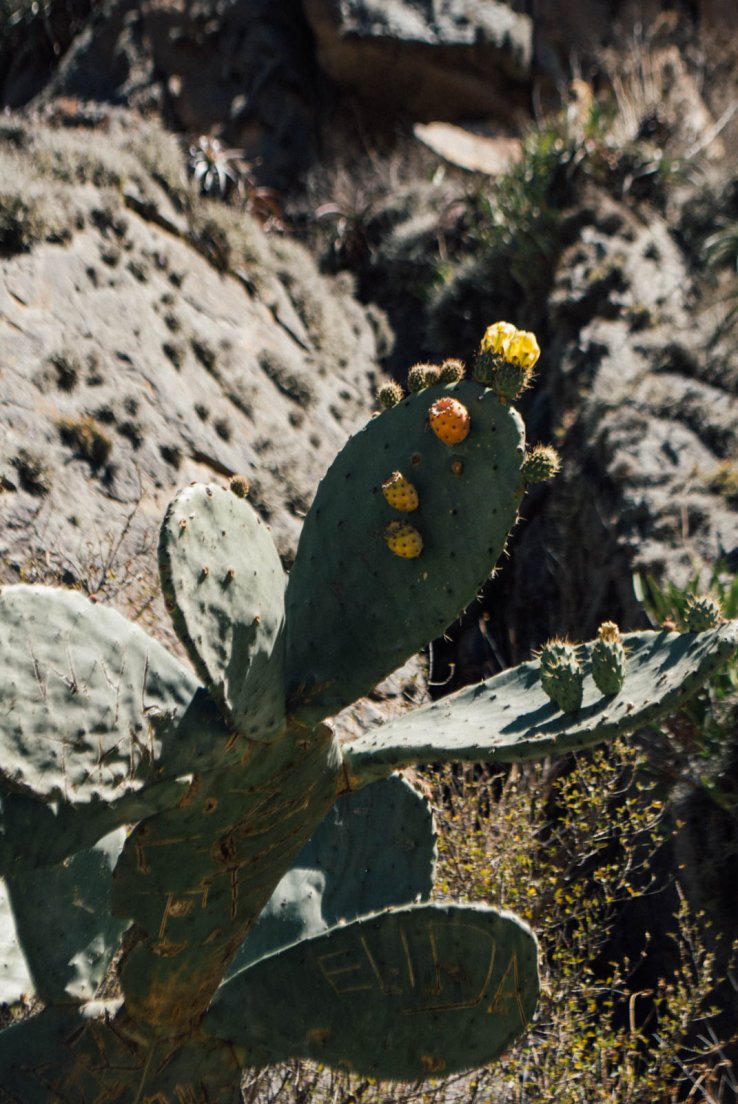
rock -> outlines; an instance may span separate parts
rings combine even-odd
[[[593,636],[600,619],[611,616],[630,628],[643,618],[631,586],[634,571],[683,585],[697,573],[706,586],[715,562],[738,545],[738,510],[717,476],[738,450],[738,402],[734,351],[716,359],[712,340],[715,320],[708,311],[696,311],[688,257],[682,253],[664,218],[651,209],[642,215],[597,193],[577,241],[561,255],[549,307],[550,342],[541,359],[539,384],[532,402],[551,416],[563,455],[562,473],[542,490],[530,494],[525,523],[518,532],[503,588],[512,605],[506,616],[525,626],[530,644],[558,630],[584,638]],[[525,621],[522,608],[538,611]],[[528,423],[535,433],[535,416]]]
[[[183,153],[177,141],[154,125],[129,117],[113,118],[107,133],[59,130],[13,118],[15,149],[3,148],[0,200],[6,212],[18,205],[14,242],[0,260],[0,340],[2,345],[0,495],[0,557],[3,581],[66,581],[110,597],[132,582],[134,591],[151,593],[158,525],[173,491],[192,480],[224,482],[235,472],[249,478],[252,503],[268,523],[286,564],[293,555],[302,520],[319,479],[346,438],[369,415],[376,375],[374,330],[344,278],[324,278],[301,245],[277,234],[268,236],[245,211],[189,193],[182,175]]]
[[[182,0],[149,0],[141,5],[128,0],[105,0],[94,9],[53,73],[30,80],[28,63],[9,65],[9,72],[0,85],[1,102],[18,108],[34,96],[36,106],[64,97],[133,107],[146,112],[155,111],[189,135],[223,133],[229,145],[245,147],[248,156],[259,162],[262,182],[281,189],[313,162],[316,152],[316,76],[309,35],[299,0],[248,0],[206,0],[194,6]],[[28,53],[19,42],[18,56]]]
[[[480,172],[492,177],[508,171],[511,165],[520,159],[522,148],[521,139],[503,134],[488,134],[480,127],[462,126],[449,123],[433,122],[425,124],[417,123],[413,129],[415,136],[424,144],[445,160],[456,166],[472,172]]]
[[[533,20],[498,0],[444,0],[440,3],[368,0],[304,0],[305,12],[316,38],[319,65],[333,80],[397,114],[423,121],[492,116],[508,118],[515,108],[526,104],[531,74]]]

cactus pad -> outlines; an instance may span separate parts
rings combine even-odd
[[[362,696],[427,642],[441,633],[475,596],[503,550],[522,493],[520,469],[525,437],[519,416],[473,382],[465,381],[412,396],[372,420],[348,442],[325,476],[306,519],[287,589],[287,674],[293,715],[310,724]],[[381,484],[390,470],[404,471],[417,488],[420,504],[412,519],[423,539],[423,553],[411,562],[388,554],[382,534],[393,515],[381,492]],[[451,451],[427,429],[426,419],[431,392],[434,399],[445,395],[463,402],[471,412],[472,428],[467,438]]]
[[[303,1056],[368,1076],[412,1080],[459,1071],[494,1060],[526,1029],[538,1001],[537,943],[529,928],[513,915],[482,906],[418,905],[366,917],[297,944],[238,973],[222,986],[202,1024],[203,1030],[244,1049],[251,1064],[260,1065]]]
[[[122,848],[126,831],[120,828],[88,850],[80,851],[63,863],[35,869],[16,863],[6,881],[8,894],[14,915],[18,940],[32,977],[35,993],[47,1003],[66,1003],[91,999],[104,976],[127,924],[111,914],[111,874]]]
[[[199,674],[234,726],[254,740],[272,739],[284,722],[282,652],[284,577],[279,557],[269,532],[247,502],[217,486],[192,485],[180,493],[170,505],[162,527],[159,550],[162,587],[177,632]]]
[[[343,746],[346,771],[356,787],[408,764],[453,761],[513,762],[586,747],[654,723],[674,710],[738,650],[738,622],[732,621],[708,632],[696,635],[661,632],[627,633],[622,639],[628,654],[627,678],[619,695],[605,699],[590,676],[591,643],[578,646],[585,675],[583,705],[576,714],[562,714],[542,690],[539,661],[530,661],[390,722]]]
[[[0,785],[61,807],[94,805],[96,809],[134,793],[163,775],[168,749],[181,745],[180,726],[198,691],[198,681],[159,644],[112,609],[93,604],[79,593],[43,587],[17,586],[0,590],[0,649],[5,679],[0,711]],[[104,830],[115,827],[114,817]]]
[[[295,941],[317,934],[331,926],[384,908],[428,899],[432,889],[436,850],[433,816],[426,800],[398,774],[340,798],[280,883],[263,913],[229,968],[228,976]]]

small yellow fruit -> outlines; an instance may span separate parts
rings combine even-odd
[[[516,327],[511,323],[500,321],[487,327],[480,343],[480,351],[484,353],[490,353],[496,356],[505,356],[509,342],[518,332]]]
[[[524,368],[532,369],[540,357],[540,349],[536,338],[533,333],[525,331],[518,331],[509,340],[504,354],[506,361]]]
[[[409,559],[416,558],[422,552],[423,544],[422,538],[417,529],[406,523],[398,521],[392,521],[386,528],[384,534],[388,547],[395,555]]]
[[[438,400],[431,406],[428,417],[430,425],[433,431],[440,440],[449,445],[456,444],[464,440],[469,433],[471,421],[467,408],[458,400],[449,397],[445,397]]]
[[[418,508],[419,500],[417,491],[413,484],[399,471],[394,471],[382,484],[382,492],[389,505],[401,512],[411,512]]]

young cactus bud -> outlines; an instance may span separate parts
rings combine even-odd
[[[384,409],[388,409],[398,404],[404,398],[404,391],[400,384],[394,381],[388,381],[381,385],[377,393],[377,398],[380,404]]]
[[[406,523],[398,521],[393,521],[388,524],[384,532],[385,539],[389,548],[395,555],[409,559],[416,558],[422,552],[423,544],[422,538],[417,529]]]
[[[492,381],[489,385],[495,392],[500,403],[504,405],[514,401],[530,386],[533,376],[532,368],[509,361],[497,361],[492,376]]]
[[[394,471],[382,484],[382,492],[388,504],[399,511],[406,512],[414,511],[419,506],[419,500],[417,490],[400,471]]]
[[[553,447],[544,445],[535,445],[527,454],[522,464],[521,473],[524,480],[528,483],[541,482],[553,477],[560,470],[560,456]]]
[[[411,392],[417,392],[422,390],[439,382],[440,370],[438,366],[427,363],[419,363],[410,368],[408,375],[408,390]]]
[[[463,379],[465,374],[465,368],[463,362],[457,359],[446,359],[441,366],[439,380],[440,384],[451,384],[456,383]]]
[[[542,687],[551,700],[565,713],[573,713],[579,709],[582,701],[584,674],[577,655],[577,650],[575,646],[565,641],[555,639],[545,644],[540,652],[540,667]]]
[[[246,498],[250,491],[250,483],[244,476],[236,474],[231,477],[229,481],[229,490],[235,495],[240,498]]]
[[[701,632],[716,628],[723,622],[723,614],[719,603],[708,595],[693,595],[688,598],[685,608],[683,618],[684,630],[690,632]]]
[[[428,420],[431,428],[438,438],[446,444],[456,444],[464,440],[469,433],[471,421],[467,408],[459,401],[450,397],[444,397],[434,402],[429,411]]]
[[[599,626],[597,639],[592,647],[591,656],[592,674],[596,685],[604,696],[613,696],[622,689],[625,675],[625,651],[617,624],[607,621]]]

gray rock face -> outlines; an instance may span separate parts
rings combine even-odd
[[[322,277],[304,249],[284,236],[267,234],[243,211],[190,197],[181,181],[178,211],[171,179],[183,156],[173,137],[128,116],[126,131],[113,122],[107,134],[17,124],[15,149],[3,152],[0,206],[17,215],[0,228],[6,245],[0,264],[0,423],[3,443],[0,458],[0,561],[4,581],[60,578],[111,594],[138,573],[151,579],[158,526],[172,491],[190,481],[224,481],[234,472],[248,477],[253,505],[270,524],[281,555],[289,562],[304,515],[320,477],[349,433],[369,415],[376,372],[374,331],[346,284]],[[161,164],[154,174],[139,159],[140,150],[155,150]],[[166,152],[170,194],[159,184]]]
[[[651,208],[644,218],[599,194],[594,197],[577,240],[561,257],[549,306],[550,344],[541,359],[538,388],[553,414],[564,448],[563,470],[550,486],[531,495],[511,561],[510,618],[527,626],[533,640],[558,629],[592,636],[602,617],[613,616],[635,625],[641,615],[631,582],[634,571],[683,584],[698,573],[706,587],[714,564],[738,549],[738,515],[735,500],[725,493],[720,476],[738,453],[738,372],[733,351],[720,348],[714,337],[716,319],[707,308],[697,309],[687,261],[664,219]],[[538,613],[525,617],[524,609],[531,605],[531,585],[536,589]]]
[[[532,20],[499,0],[446,0],[409,3],[401,0],[304,0],[305,12],[316,37],[319,64],[330,77],[371,100],[391,106],[393,113],[420,119],[451,119],[464,116],[509,115],[518,101],[522,104],[530,75],[532,48]]]

